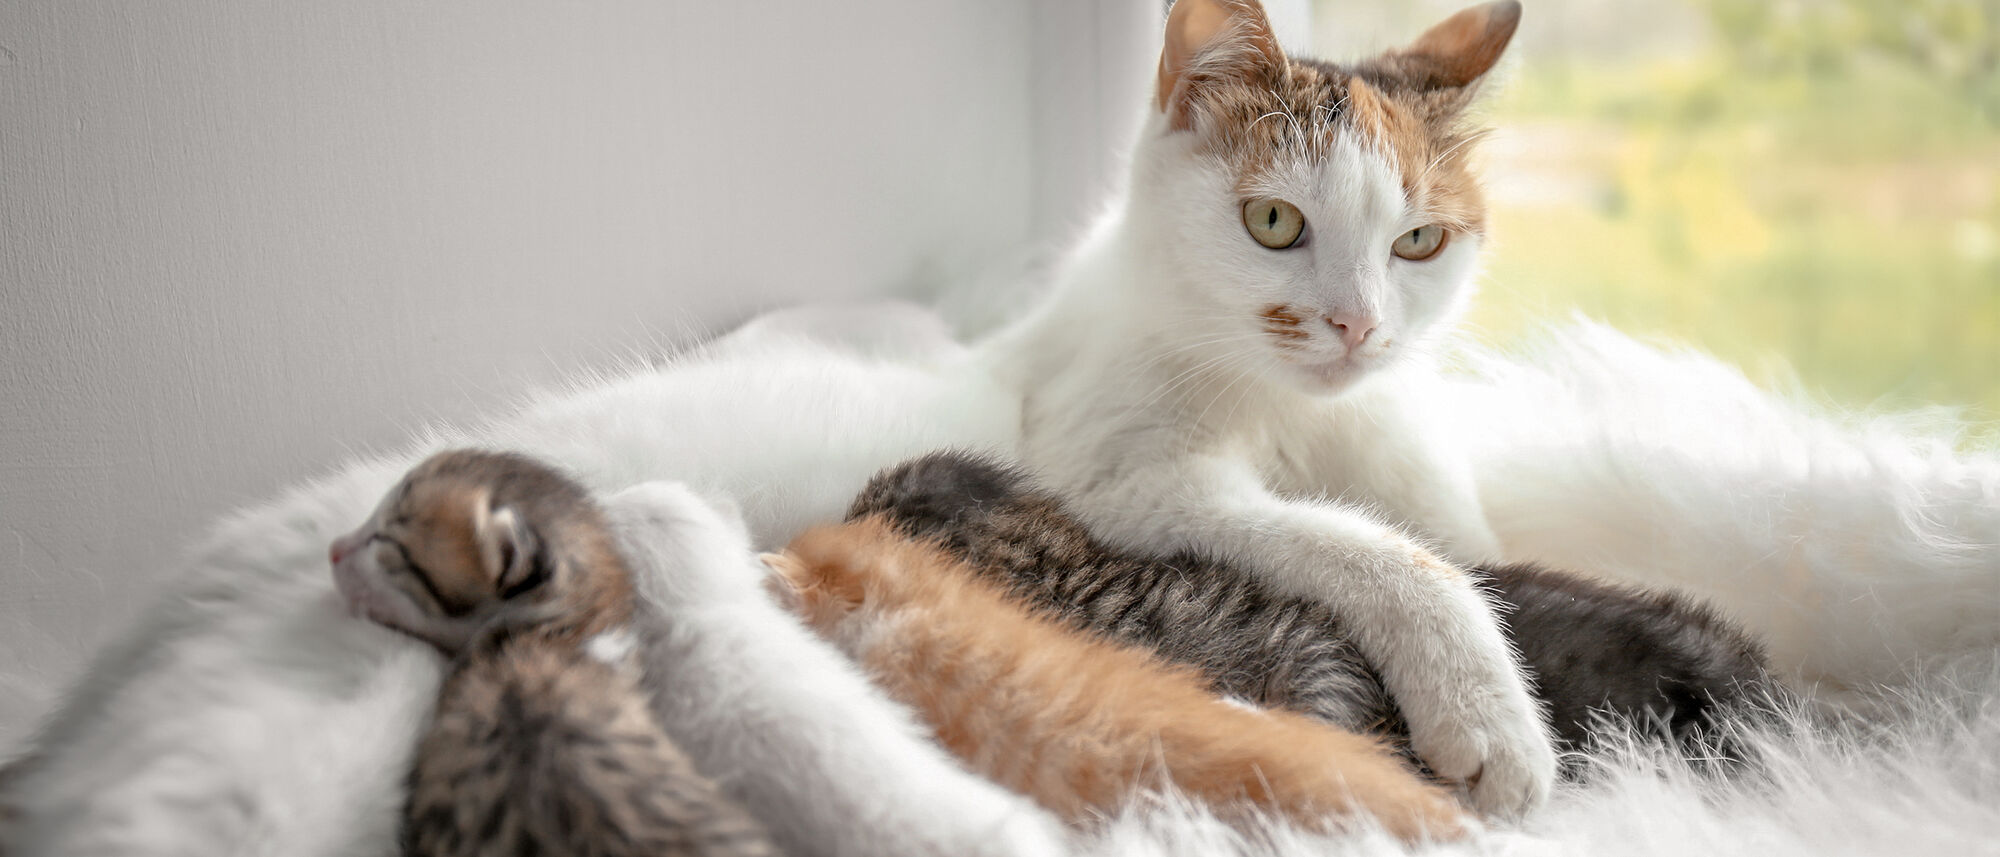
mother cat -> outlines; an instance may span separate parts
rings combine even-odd
[[[759,546],[775,547],[812,520],[832,520],[875,469],[943,445],[1007,446],[1017,422],[1029,433],[1027,453],[1058,486],[1083,485],[1078,507],[1102,533],[1147,539],[1146,509],[1186,513],[1153,524],[1164,544],[1213,539],[1232,516],[1270,532],[1310,533],[1344,555],[1377,560],[1375,580],[1310,581],[1312,572],[1354,563],[1260,564],[1254,551],[1236,550],[1250,567],[1306,572],[1307,589],[1375,610],[1377,642],[1416,664],[1444,662],[1450,675],[1403,674],[1402,699],[1438,705],[1429,748],[1434,761],[1454,754],[1488,806],[1529,802],[1551,768],[1504,654],[1465,611],[1439,615],[1471,623],[1469,635],[1411,608],[1458,605],[1461,584],[1393,527],[1306,499],[1331,493],[1372,502],[1468,559],[1490,546],[1459,469],[1422,442],[1424,372],[1389,372],[1376,364],[1403,355],[1457,305],[1477,245],[1478,203],[1451,136],[1437,137],[1511,33],[1510,6],[1452,19],[1406,51],[1346,70],[1283,60],[1255,7],[1186,0],[1168,44],[1163,87],[1135,158],[1133,198],[1081,251],[1054,301],[995,348],[1011,378],[1031,390],[1024,419],[1005,395],[916,371],[819,351],[716,355],[555,397],[475,435],[432,439],[388,461],[359,464],[229,520],[199,544],[171,593],[104,653],[0,791],[21,810],[16,833],[58,851],[352,854],[386,849],[396,814],[395,788],[438,675],[426,652],[341,614],[323,575],[324,540],[363,514],[414,458],[440,445],[473,441],[526,450],[562,463],[604,492],[654,478],[680,478],[741,501]],[[1451,232],[1393,222],[1409,205],[1406,172],[1446,226]],[[1371,379],[1334,400],[1324,397],[1372,366]],[[1240,173],[1263,143],[1265,172]],[[1290,202],[1246,209],[1241,194]],[[1345,326],[1357,354],[1328,340]],[[1385,245],[1428,261],[1379,257]],[[1292,361],[1330,354],[1326,365]]]
[[[1460,115],[1512,36],[1521,8],[1510,0],[1467,9],[1429,30],[1408,47],[1350,67],[1286,58],[1256,0],[1179,0],[1170,13],[1154,99],[1133,154],[1128,196],[1061,271],[1049,301],[986,346],[1002,376],[1023,389],[1022,455],[1100,538],[1148,552],[1209,551],[1254,572],[1282,593],[1326,600],[1341,617],[1408,717],[1413,748],[1441,777],[1466,783],[1482,812],[1521,813],[1545,799],[1557,769],[1549,739],[1493,614],[1454,563],[1497,556],[1466,466],[1428,436],[1439,416],[1425,410],[1435,376],[1423,359],[1425,339],[1460,308],[1475,270],[1485,220],[1480,194],[1465,162],[1476,134]]]

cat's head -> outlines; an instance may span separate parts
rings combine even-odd
[[[453,652],[463,649],[478,633],[499,623],[515,626],[538,623],[585,605],[587,593],[619,586],[615,562],[604,562],[609,549],[600,516],[581,487],[548,466],[522,456],[473,450],[439,452],[416,467],[393,488],[363,525],[333,542],[329,550],[336,586],[355,613]]]
[[[1521,7],[1513,0],[1500,0],[1462,11],[1430,29],[1409,46],[1346,66],[1286,56],[1256,0],[1179,0],[1170,11],[1152,107],[1136,147],[1126,223],[1144,253],[1169,274],[1146,299],[1161,302],[1169,342],[1182,331],[1208,349],[1223,349],[1250,365],[1273,365],[1310,391],[1335,391],[1412,351],[1458,312],[1469,292],[1486,226],[1484,203],[1467,159],[1478,133],[1464,117],[1478,82],[1493,66],[1514,33]]]

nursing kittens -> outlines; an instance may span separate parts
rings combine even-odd
[[[1140,648],[1097,639],[1032,612],[935,545],[905,537],[886,518],[866,517],[843,525],[810,529],[779,555],[769,555],[771,589],[814,629],[856,660],[895,698],[917,709],[944,744],[981,773],[1032,797],[1074,824],[1115,813],[1141,789],[1167,784],[1243,824],[1272,811],[1307,825],[1338,828],[1364,813],[1405,841],[1462,833],[1466,817],[1441,787],[1421,779],[1379,742],[1288,711],[1254,709],[1213,694],[1194,671],[1164,664]]]
[[[1092,538],[1053,495],[1037,491],[1025,473],[964,453],[942,452],[906,462],[877,476],[853,503],[849,517],[886,519],[909,535],[936,541],[983,577],[1072,627],[1157,651],[1163,658],[1198,669],[1218,692],[1266,706],[1288,708],[1352,729],[1407,737],[1401,715],[1376,671],[1351,643],[1339,616],[1317,601],[1276,593],[1242,569],[1192,550],[1165,557],[1117,551]],[[1535,688],[1559,740],[1572,749],[1589,745],[1599,710],[1691,742],[1711,725],[1716,711],[1762,685],[1762,650],[1752,638],[1704,607],[1666,593],[1643,593],[1522,565],[1475,570],[1507,618],[1507,634],[1535,676]]]
[[[405,851],[415,855],[701,855],[757,857],[776,853],[755,821],[718,791],[660,729],[639,686],[634,650],[632,581],[598,509],[580,486],[545,465],[519,455],[463,450],[433,455],[403,479],[363,527],[335,541],[330,552],[337,587],[358,614],[437,645],[456,662],[441,691],[433,724],[417,749],[403,832]]]
[[[761,820],[782,852],[793,857],[1036,857],[1069,853],[1069,830],[1037,805],[965,769],[911,715],[869,682],[862,669],[772,600],[763,587],[769,571],[754,555],[743,518],[727,503],[718,504],[676,483],[646,482],[605,497],[604,507],[650,612],[657,613],[656,633],[639,646],[649,680],[676,691],[656,695],[652,709],[667,732],[679,740],[701,769]]]

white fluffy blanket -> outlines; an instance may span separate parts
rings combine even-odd
[[[1506,854],[2000,854],[2000,455],[1954,449],[1954,439],[1903,418],[1837,421],[1762,392],[1713,360],[1646,347],[1608,330],[1583,324],[1553,334],[1545,348],[1522,356],[1471,355],[1460,388],[1465,443],[1479,458],[1484,497],[1512,554],[1636,581],[1680,586],[1710,597],[1769,639],[1781,670],[1817,701],[1763,734],[1759,774],[1719,780],[1641,752],[1604,754],[1590,783],[1566,788],[1536,817],[1441,852]],[[326,536],[352,524],[415,454],[468,437],[551,455],[605,489],[648,478],[678,478],[739,500],[760,543],[775,544],[812,519],[833,516],[873,468],[938,445],[1004,445],[1012,418],[1002,394],[942,368],[954,351],[929,316],[897,309],[829,349],[801,341],[797,317],[781,316],[721,342],[705,356],[620,378],[596,379],[469,435],[446,431],[382,461],[363,462],[224,523],[196,550],[180,584],[104,653],[44,729],[31,761],[0,785],[0,799],[20,817],[0,824],[0,841],[51,853],[379,854],[388,853],[400,770],[437,668],[423,653],[339,615],[321,567]],[[1275,826],[1264,837],[1238,837],[1197,811],[1162,801],[1136,807],[1083,847],[1102,854],[1384,854],[1403,850],[1376,837],[1323,840]]]

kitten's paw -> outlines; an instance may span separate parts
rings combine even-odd
[[[1511,818],[1526,814],[1546,801],[1557,775],[1557,759],[1547,728],[1525,693],[1479,693],[1484,699],[1459,707],[1450,717],[1409,717],[1413,750],[1443,779],[1466,786],[1473,807],[1483,815]]]

